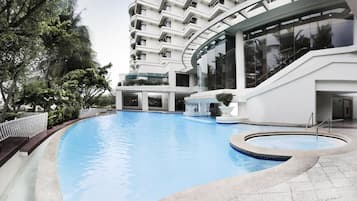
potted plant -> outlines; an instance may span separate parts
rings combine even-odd
[[[232,101],[234,95],[230,93],[220,93],[222,94],[217,94],[216,97],[217,100],[223,104],[220,106],[219,107],[222,113],[223,118],[224,117],[228,117],[231,116],[231,113],[234,108],[229,106]]]

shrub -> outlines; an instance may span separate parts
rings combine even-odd
[[[20,117],[20,114],[13,112],[7,112],[5,115],[5,121],[10,121]]]
[[[233,99],[233,94],[229,93],[220,93],[222,94],[218,94],[217,93],[216,98],[219,102],[222,102],[225,106],[229,106],[229,105]]]
[[[67,106],[65,107],[61,107],[57,108],[54,110],[49,112],[48,115],[48,128],[64,123],[64,122],[78,118],[79,114],[79,108],[77,107],[71,106]]]

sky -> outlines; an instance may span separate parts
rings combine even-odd
[[[125,73],[129,72],[129,21],[128,6],[134,0],[78,0],[77,5],[77,12],[81,12],[82,24],[87,26],[89,30],[93,48],[97,55],[97,60],[102,66],[111,62],[113,66],[110,73],[111,85],[114,89],[119,79],[119,73]]]

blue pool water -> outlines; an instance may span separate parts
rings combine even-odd
[[[58,170],[61,190],[65,201],[147,201],[158,200],[173,193],[198,185],[233,176],[240,175],[276,166],[282,162],[256,159],[242,154],[229,147],[229,139],[232,134],[244,131],[254,131],[271,130],[273,127],[262,127],[243,125],[224,125],[216,124],[213,118],[190,118],[177,114],[146,113],[136,112],[120,112],[114,115],[105,116],[84,120],[69,128],[61,140],[58,155]]]
[[[252,144],[252,145],[270,148],[276,149],[287,150],[314,150],[323,149],[334,148],[345,145],[346,143],[338,139],[321,136],[317,137],[312,135],[278,135],[276,136],[270,136],[258,137],[248,140],[248,143]]]

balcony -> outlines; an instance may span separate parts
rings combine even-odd
[[[226,5],[225,6],[223,2],[223,5],[220,1],[216,1],[219,3],[214,4],[214,6],[212,12],[211,12],[209,20],[213,20],[215,18],[219,15],[229,10],[229,9]]]
[[[210,15],[209,14],[202,11],[197,8],[189,6],[191,7],[187,8],[184,14],[183,22],[186,23],[190,20],[192,16],[200,16],[202,18],[209,19],[210,17]]]
[[[171,58],[167,57],[161,57],[160,59],[160,63],[163,65],[170,63],[174,63],[181,64],[181,61],[177,59],[172,58],[170,57]]]
[[[143,45],[136,45],[136,50],[143,52],[159,53],[160,52],[158,48],[154,48]]]
[[[172,11],[162,10],[160,20],[161,21],[165,18],[173,19],[178,21],[183,22],[183,16],[182,18],[183,13],[182,11],[182,15],[178,14],[174,14]]]
[[[183,36],[183,31],[179,30],[173,29],[170,27],[162,26],[161,28],[161,32],[159,36],[159,38],[161,38],[166,34],[170,34],[174,35]]]
[[[134,28],[133,27],[130,31],[130,35],[133,40],[136,36],[136,31],[138,31]]]
[[[159,34],[161,33],[157,33],[140,30],[137,30],[136,33],[136,37],[142,36],[140,37],[146,37],[155,39],[159,39]]]
[[[170,50],[177,50],[182,51],[184,47],[180,45],[178,45],[166,42],[161,42],[159,52],[164,52],[164,51],[169,49]]]
[[[136,3],[134,0],[133,2],[129,4],[128,8],[129,14],[131,17],[135,12]]]
[[[137,4],[140,4],[144,6],[158,10],[159,10],[160,6],[161,5],[157,2],[154,2],[150,0],[137,0]]]
[[[130,56],[136,56],[137,52],[137,50],[135,49],[131,49],[130,54]]]
[[[151,17],[146,15],[140,14],[137,15],[137,20],[143,21],[146,22],[157,25],[159,25],[159,20],[156,18]]]
[[[183,34],[184,37],[189,37],[191,34],[196,32],[202,28],[203,27],[196,24],[190,23],[186,25],[183,32],[184,36]]]
[[[151,62],[144,60],[136,60],[135,64],[138,66],[146,65],[147,66],[154,66],[163,67],[161,65],[156,62]]]

